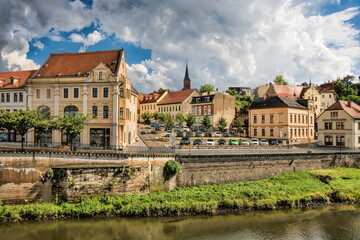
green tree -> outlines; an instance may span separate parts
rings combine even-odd
[[[172,90],[163,88],[159,88],[158,91],[159,92],[174,92]]]
[[[310,85],[306,82],[304,82],[300,85],[303,86],[308,86]]]
[[[205,115],[203,118],[201,123],[206,132],[212,127],[211,119],[210,118],[208,115]]]
[[[193,114],[189,113],[188,113],[185,118],[185,121],[188,128],[189,126],[190,130],[191,128],[196,121],[196,118]]]
[[[1,112],[0,117],[0,127],[7,129],[9,131],[14,131],[18,132],[21,136],[21,149],[24,149],[25,135],[28,131],[30,129],[37,127],[40,122],[44,119],[44,116],[41,114],[36,110],[31,110],[27,109],[25,110],[20,110],[11,112],[5,111],[6,112]]]
[[[168,113],[166,113],[164,114],[164,118],[163,120],[166,126],[171,129],[174,127],[174,120],[172,116]]]
[[[159,121],[164,122],[165,118],[166,118],[166,114],[164,113],[160,113],[158,116]]]
[[[89,119],[89,117],[81,113],[77,114],[72,114],[68,113],[70,114],[65,114],[65,116],[58,119],[56,129],[60,130],[62,133],[66,135],[69,141],[71,150],[74,150],[73,143],[74,139],[83,131]]]
[[[241,120],[242,119],[238,118],[236,119],[235,119],[233,123],[233,128],[234,126],[237,130],[238,133],[239,131],[239,134],[242,128]]]
[[[58,120],[56,119],[46,119],[44,120],[39,122],[37,126],[36,127],[37,133],[41,136],[47,136],[51,135],[52,131],[53,130],[57,129],[58,124]]]
[[[278,75],[278,77],[277,75],[273,81],[275,84],[282,85],[288,85],[287,81],[283,78],[283,75]]]
[[[141,118],[143,119],[145,123],[150,123],[151,115],[150,113],[146,112],[141,114]]]
[[[227,130],[228,124],[225,118],[224,117],[220,117],[220,118],[217,123],[217,127],[219,128],[220,132],[225,132]]]
[[[185,116],[181,113],[177,113],[176,116],[176,120],[179,125],[181,125],[184,121],[185,123]]]
[[[238,96],[238,94],[236,90],[226,90],[225,93],[227,93],[232,96]]]
[[[214,86],[209,84],[205,84],[205,85],[200,86],[200,90],[199,90],[201,93],[215,91]]]
[[[154,112],[152,115],[152,119],[156,121],[156,123],[159,119],[159,113],[158,112]]]

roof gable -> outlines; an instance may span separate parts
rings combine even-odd
[[[353,102],[349,101],[346,101],[338,100],[334,103],[328,108],[324,111],[342,110],[343,110],[347,113],[353,118],[356,119],[360,119],[360,106]]]
[[[157,104],[160,105],[170,104],[181,103],[183,102],[196,91],[196,89],[185,89],[187,90],[183,90],[174,92],[170,92]]]
[[[249,109],[254,109],[273,108],[283,108],[285,107],[307,109],[307,100],[303,100],[291,98],[282,97],[274,96],[275,97],[270,97],[262,98],[258,100],[253,102],[249,107]]]
[[[46,77],[69,76],[84,76],[88,75],[96,68],[101,66],[101,63],[108,68],[113,73],[117,73],[118,69],[118,63],[121,59],[122,49],[118,50],[100,51],[93,52],[73,53],[67,53],[51,54],[47,61],[40,68],[36,73],[35,77]]]
[[[270,86],[267,92],[266,91],[266,95],[271,96],[269,97],[275,96],[291,98],[300,98],[301,94],[303,90],[304,86],[293,86],[285,85],[271,84],[270,82]]]

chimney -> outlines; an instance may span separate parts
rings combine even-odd
[[[352,108],[352,101],[348,101],[348,107],[351,108]]]

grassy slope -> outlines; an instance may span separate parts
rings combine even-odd
[[[0,222],[5,222],[59,218],[68,217],[72,218],[89,217],[103,215],[136,216],[159,216],[212,213],[223,210],[255,208],[256,209],[274,209],[278,207],[294,207],[315,202],[319,203],[342,202],[360,202],[360,169],[345,169],[340,168],[322,170],[288,173],[262,180],[251,182],[245,182],[230,184],[223,184],[184,188],[179,188],[170,192],[158,192],[147,195],[118,197],[114,198],[105,196],[101,198],[83,200],[81,203],[72,204],[66,203],[60,205],[50,204],[35,204],[0,207]]]

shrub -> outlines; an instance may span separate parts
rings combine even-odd
[[[181,164],[178,162],[174,160],[170,160],[168,161],[167,161],[164,167],[164,175],[166,179],[167,179],[172,176],[176,174],[180,171],[181,167]]]

